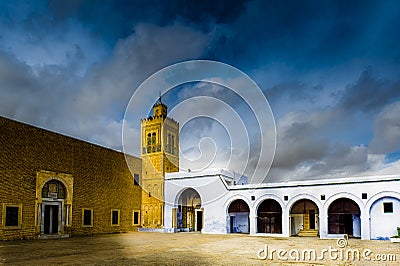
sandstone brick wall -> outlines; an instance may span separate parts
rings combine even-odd
[[[69,174],[73,175],[73,193],[71,235],[76,235],[121,232],[137,229],[132,224],[132,211],[141,209],[141,188],[134,184],[134,180],[126,164],[125,157],[122,153],[59,134],[31,126],[5,118],[0,117],[0,239],[11,239],[34,238],[37,234],[37,228],[35,224],[35,213],[36,173],[40,170]],[[20,229],[6,229],[2,223],[3,219],[3,204],[22,204],[22,223]],[[82,208],[88,208],[93,209],[93,227],[82,227]],[[141,159],[129,155],[129,162],[135,173],[141,174]],[[120,226],[111,226],[111,209],[120,209]]]

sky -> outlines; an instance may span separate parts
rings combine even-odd
[[[181,168],[228,167],[251,176],[257,166],[262,168],[267,182],[400,173],[400,4],[397,0],[375,1],[267,1],[260,0],[214,1],[196,1],[174,0],[169,1],[85,0],[58,1],[54,0],[2,0],[0,4],[0,115],[117,150],[123,151],[122,132],[124,121],[132,140],[129,153],[139,156],[140,121],[127,121],[124,116],[132,96],[147,78],[168,66],[189,60],[211,60],[230,65],[248,75],[257,85],[267,100],[275,121],[275,143],[260,140],[270,132],[259,131],[260,114],[252,111],[252,105],[258,105],[256,96],[249,104],[228,88],[214,82],[197,81],[180,85],[167,92],[162,88],[153,90],[165,92],[163,102],[169,106],[170,115],[178,121],[181,113],[192,115],[191,119],[181,125]],[[275,155],[273,161],[256,163],[263,148]],[[149,114],[152,105],[137,110],[138,114]],[[245,128],[246,136],[233,133],[240,132],[239,125]],[[205,116],[197,110],[208,110],[209,116]],[[222,79],[220,73],[216,73],[215,80]],[[223,121],[217,121],[216,117],[226,117]],[[234,80],[240,88],[240,80]]]

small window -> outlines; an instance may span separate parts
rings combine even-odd
[[[251,200],[254,201],[255,200],[255,196],[251,196]]]
[[[393,213],[393,203],[391,202],[384,202],[383,205],[383,209],[384,213]]]
[[[367,199],[367,193],[362,193],[362,199]]]
[[[22,205],[20,204],[16,205],[8,204],[3,204],[3,223],[5,227],[15,228],[19,228],[21,224],[22,216]]]
[[[133,211],[133,225],[140,225],[140,211]]]
[[[111,213],[111,225],[114,226],[119,226],[120,224],[120,211],[118,210],[112,210]]]
[[[325,195],[323,194],[324,195],[320,195],[320,199],[323,200],[325,200]]]
[[[19,212],[19,207],[7,206],[6,209],[6,221],[5,226],[15,226],[17,227],[19,223],[19,218],[18,220]]]
[[[288,196],[284,196],[284,201],[288,201]]]
[[[139,174],[134,174],[134,185],[139,185]]]
[[[84,209],[86,208],[82,209],[82,226],[85,227],[92,227],[93,225],[93,210],[91,209]]]

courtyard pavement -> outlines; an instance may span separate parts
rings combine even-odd
[[[66,239],[42,240],[0,241],[0,265],[267,265],[398,265],[400,261],[400,243],[392,243],[388,241],[364,241],[357,239],[349,239],[346,246],[342,248],[338,246],[337,239],[323,240],[316,238],[299,237],[283,238],[276,238],[233,234],[229,235],[210,235],[195,233],[182,233],[174,234],[131,232],[131,233],[74,237]],[[360,260],[356,257],[360,253]],[[314,249],[316,255],[313,259]]]

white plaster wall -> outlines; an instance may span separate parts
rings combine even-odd
[[[230,217],[234,217],[233,230],[231,233],[249,233],[249,214],[247,213],[230,213]],[[229,220],[229,224],[230,226],[230,222]]]
[[[302,228],[303,230],[303,215],[301,214],[292,214],[291,216],[292,221],[291,224],[292,226],[291,231],[291,235],[297,235]]]
[[[224,208],[222,208],[223,203],[228,191],[225,184],[219,175],[198,177],[194,175],[192,175],[187,178],[166,179],[165,184],[165,189],[164,193],[165,197],[165,220],[164,227],[169,231],[172,227],[172,209],[177,207],[179,198],[183,191],[184,191],[188,188],[192,188],[199,193],[201,200],[201,207],[203,208],[204,222],[202,232],[205,233],[227,233],[226,224],[226,216]]]
[[[388,239],[392,236],[397,235],[397,227],[400,227],[400,200],[395,198],[389,197],[384,197],[375,201],[371,208],[370,217],[371,239]],[[383,213],[383,202],[393,202],[393,213]]]
[[[366,239],[380,235],[389,236],[397,234],[396,227],[400,225],[400,200],[395,200],[393,215],[384,215],[375,208],[371,208],[371,226],[369,221],[371,201],[384,192],[395,195],[400,199],[400,178],[393,177],[346,178],[335,180],[306,181],[298,182],[264,184],[255,188],[250,185],[239,185],[227,187],[218,174],[202,176],[191,173],[186,179],[184,174],[168,174],[165,185],[165,228],[172,228],[172,210],[181,192],[186,188],[193,188],[199,193],[204,211],[204,222],[203,233],[228,233],[230,228],[229,216],[227,209],[230,203],[236,199],[243,199],[248,203],[250,210],[250,234],[257,234],[257,207],[264,200],[269,198],[277,200],[282,206],[282,236],[290,236],[290,209],[297,200],[304,199],[312,200],[319,208],[319,219],[316,219],[316,226],[320,231],[320,238],[330,237],[327,233],[328,226],[327,213],[330,204],[335,200],[341,198],[348,198],[354,200],[361,210],[361,223],[355,220],[353,224],[354,234]],[[296,223],[296,232],[301,229],[302,219],[300,216]],[[362,193],[367,193],[367,199],[361,199]],[[321,199],[321,195],[325,195],[325,199]]]
[[[361,220],[359,216],[353,214],[352,216],[353,222],[353,236],[356,237],[361,237]]]
[[[225,210],[220,206],[222,206],[219,201],[216,201],[216,203],[208,204],[208,205],[204,207],[204,226],[202,232],[202,233],[217,234],[225,234],[228,232],[227,225]]]

